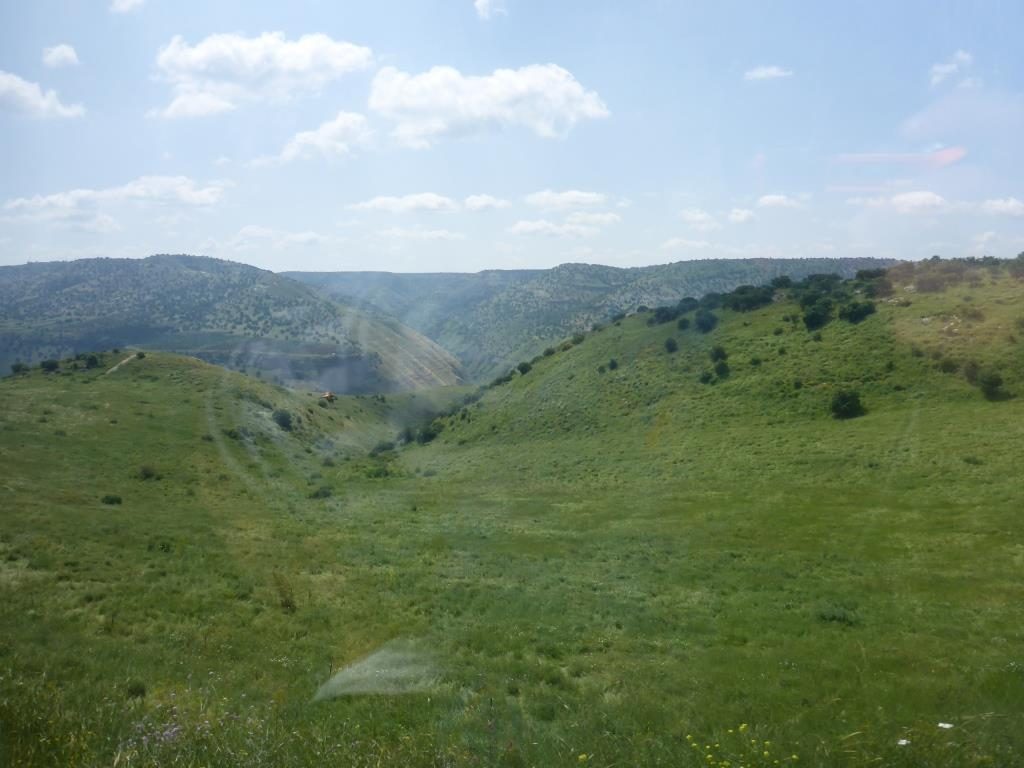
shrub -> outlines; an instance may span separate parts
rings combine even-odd
[[[862,302],[854,301],[846,304],[841,307],[838,314],[841,319],[854,324],[858,323],[876,312],[876,305],[872,302],[868,301]]]
[[[600,374],[604,374],[606,371],[606,369],[604,365],[599,365],[596,371]]]
[[[727,362],[724,360],[720,360],[715,363],[714,370],[715,374],[720,378],[724,378],[728,377],[730,373],[730,369]]]
[[[685,297],[678,302],[677,309],[681,314],[690,312],[698,308],[700,303],[696,298],[690,297]]]
[[[981,373],[978,377],[977,381],[982,393],[986,399],[993,400],[999,399],[1005,396],[1002,388],[1004,383],[1002,376],[996,371],[992,370],[988,370]]]
[[[678,330],[684,331],[690,328],[691,322],[689,318],[685,317],[680,317],[677,321],[676,325]]]
[[[958,363],[950,357],[943,357],[939,362],[937,367],[941,372],[949,374],[950,373],[955,373],[959,367]]]
[[[126,693],[129,698],[144,698],[146,694],[146,687],[144,683],[138,680],[132,680],[126,687]]]
[[[619,365],[615,358],[609,360],[608,365],[608,369],[613,371],[618,369]]]
[[[517,369],[521,375],[525,375],[532,370],[532,366],[529,362],[521,362],[517,365]]]
[[[59,361],[52,359],[48,359],[44,360],[40,363],[40,368],[44,371],[49,372],[53,372],[59,369]]]
[[[815,330],[821,328],[832,320],[833,301],[827,297],[820,297],[813,302],[810,306],[806,307],[803,316],[804,324],[808,330]]]
[[[581,333],[578,333],[573,335],[571,339],[572,344],[575,345],[581,344],[585,339],[585,335]]]
[[[792,279],[788,276],[780,276],[772,279],[770,285],[776,289],[784,289],[792,287],[793,283]]]
[[[435,422],[424,426],[419,429],[416,435],[416,442],[420,444],[426,444],[431,442],[441,433],[441,427]]]
[[[774,290],[771,286],[756,287],[751,285],[744,285],[738,287],[731,293],[723,297],[722,303],[724,307],[742,312],[751,311],[771,304],[773,300]]]
[[[678,349],[678,344],[675,339],[670,337],[665,340],[664,345],[665,349],[667,353],[671,354],[675,353]]]
[[[553,347],[547,347],[543,352],[543,356],[548,357],[554,355],[556,351]]]
[[[759,367],[762,363],[762,359],[755,356],[750,359],[749,364],[753,367]]]
[[[90,354],[85,358],[86,369],[93,369],[99,366],[99,360],[96,354]]]
[[[980,373],[980,366],[976,361],[970,360],[965,363],[962,370],[966,380],[972,384],[977,384]]]
[[[377,455],[384,452],[393,451],[395,448],[395,443],[391,441],[381,441],[375,445],[373,449],[370,451],[371,455]]]
[[[137,476],[141,480],[159,480],[160,476],[152,466],[148,465],[143,465],[139,468]]]
[[[330,498],[333,493],[332,489],[328,486],[322,485],[309,494],[309,498],[314,499],[323,499]]]
[[[291,431],[293,428],[293,419],[292,415],[289,411],[282,409],[277,409],[272,413],[272,418],[277,425],[284,431]]]
[[[273,575],[274,584],[278,595],[280,607],[287,613],[294,613],[297,608],[293,591],[289,582],[282,574],[275,572]]]
[[[703,384],[707,384],[711,382],[713,378],[713,374],[709,371],[703,371],[698,378],[699,382]]]
[[[109,505],[119,505],[122,503],[122,499],[119,495],[111,494],[106,494],[101,499],[101,503]]]
[[[142,351],[138,351],[135,356],[138,359],[143,359],[146,357],[146,353]]]
[[[853,390],[839,390],[832,398],[830,406],[833,417],[837,419],[849,419],[861,416],[866,412],[860,400],[859,393]]]
[[[678,307],[660,306],[654,309],[653,315],[648,321],[649,325],[661,324],[673,321],[677,319],[680,313]]]
[[[702,333],[707,333],[714,329],[718,323],[718,319],[716,315],[708,309],[702,307],[695,315],[694,321],[697,329]]]

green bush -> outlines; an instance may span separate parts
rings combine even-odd
[[[966,380],[972,384],[977,384],[980,373],[980,366],[975,360],[968,360],[963,366],[962,371]]]
[[[1000,373],[994,370],[986,370],[979,375],[977,381],[984,397],[989,400],[995,400],[1003,398],[1005,395],[1003,388],[1004,381]]]
[[[129,698],[144,698],[146,694],[146,687],[144,683],[138,680],[132,680],[126,687],[126,693]]]
[[[712,362],[723,361],[728,359],[728,354],[722,345],[714,345],[709,352],[709,356]]]
[[[702,308],[695,313],[694,323],[697,329],[702,333],[707,333],[714,329],[718,323],[718,319],[716,315],[708,309]]]
[[[146,481],[149,480],[159,480],[161,475],[150,465],[142,465],[139,469],[137,475],[138,479]]]
[[[675,353],[678,349],[678,344],[675,339],[670,337],[665,340],[664,345],[665,349],[667,353],[671,354]]]
[[[17,362],[11,365],[11,369],[12,373],[16,375],[28,372],[30,370],[28,365],[20,362]]]
[[[727,362],[724,360],[719,360],[715,363],[714,372],[718,377],[723,379],[728,377],[730,373],[730,369]]]
[[[59,369],[59,361],[52,359],[47,359],[40,362],[40,368],[44,371],[49,372],[53,372]]]
[[[684,331],[690,328],[691,322],[689,318],[685,317],[680,317],[677,321],[676,325],[678,330]]]
[[[608,369],[613,371],[618,369],[619,365],[616,359],[613,358],[608,361]]]
[[[866,301],[863,302],[853,301],[842,306],[839,311],[839,318],[854,324],[858,323],[876,312],[876,306],[874,302]]]
[[[864,415],[866,411],[861,402],[858,391],[850,390],[841,390],[836,392],[831,401],[830,407],[833,417],[837,419],[849,419],[858,417]]]
[[[334,494],[330,486],[322,485],[309,494],[309,498],[314,499],[324,499],[329,498]]]
[[[517,365],[517,369],[521,375],[525,375],[532,370],[532,366],[529,362],[521,362]]]
[[[93,369],[99,366],[99,359],[96,354],[90,354],[85,358],[86,369]]]
[[[119,495],[111,494],[106,494],[101,499],[101,503],[109,505],[119,505],[122,503],[122,499]]]
[[[273,412],[272,417],[274,421],[282,430],[289,431],[293,430],[293,419],[292,415],[289,411],[282,409],[278,409]]]
[[[146,357],[146,353],[142,351],[138,351],[135,356],[138,359],[143,359]]]

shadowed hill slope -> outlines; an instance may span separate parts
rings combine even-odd
[[[0,363],[31,362],[99,348],[136,345],[191,354],[216,363],[253,370],[288,381],[306,381],[315,386],[353,392],[383,391],[455,384],[459,379],[458,363],[438,345],[400,323],[329,301],[297,282],[247,265],[193,256],[156,256],[145,259],[98,259],[0,267]]]

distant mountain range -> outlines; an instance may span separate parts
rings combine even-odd
[[[398,322],[324,297],[294,280],[242,264],[195,256],[160,255],[142,259],[94,259],[0,267],[0,365],[64,357],[78,352],[130,345],[173,351],[287,381],[301,381],[344,392],[394,391],[459,383],[460,367],[452,355],[430,340]]]
[[[470,379],[484,379],[540,352],[553,341],[590,328],[620,312],[630,312],[643,305],[652,306],[673,303],[686,296],[698,297],[710,292],[727,292],[742,284],[760,285],[783,274],[798,279],[814,273],[834,273],[850,278],[859,270],[894,265],[894,260],[864,258],[818,259],[744,259],[688,261],[640,268],[622,268],[572,263],[545,270],[486,271],[475,273],[398,274],[379,272],[288,272],[284,274],[317,289],[327,297],[388,315],[426,335],[457,357]]]

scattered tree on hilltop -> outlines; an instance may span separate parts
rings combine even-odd
[[[708,333],[715,328],[718,322],[718,318],[714,313],[703,307],[697,311],[694,319],[695,325],[698,330],[703,333]]]

